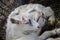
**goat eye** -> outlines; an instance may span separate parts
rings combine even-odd
[[[29,24],[32,25],[32,23],[30,19],[29,20]]]
[[[29,18],[29,23],[32,24],[30,19]]]
[[[11,18],[10,21],[15,24],[19,24],[19,21],[16,20]]]
[[[31,20],[29,18],[29,22],[25,23],[26,24],[32,25]]]

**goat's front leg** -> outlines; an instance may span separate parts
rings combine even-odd
[[[46,39],[52,35],[53,35],[55,34],[51,32],[53,31],[46,31],[38,38],[41,40],[45,40]]]
[[[59,29],[55,29],[50,31],[45,31],[39,38],[40,40],[44,40],[51,36],[55,35],[56,34],[60,34],[60,27]]]
[[[49,38],[46,40],[60,40],[60,36],[59,38]]]

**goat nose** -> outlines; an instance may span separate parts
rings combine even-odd
[[[39,29],[40,27],[40,25],[36,27]]]

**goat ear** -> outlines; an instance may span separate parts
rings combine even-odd
[[[55,24],[56,19],[53,17],[49,17],[48,22],[48,24],[53,25]]]

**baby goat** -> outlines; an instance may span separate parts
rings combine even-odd
[[[49,19],[48,19],[50,24],[53,24],[55,20],[54,14],[53,10],[49,7],[46,7],[40,4],[25,4],[27,5],[23,5],[18,7],[13,11],[12,10],[11,14],[9,14],[7,21],[6,28],[7,26],[6,33],[6,40],[15,40],[23,37],[23,38],[31,34],[33,35],[34,34],[38,35],[39,31],[41,31],[41,28],[45,25],[46,19],[47,18],[49,17]],[[32,39],[31,38],[31,40],[32,40]]]

